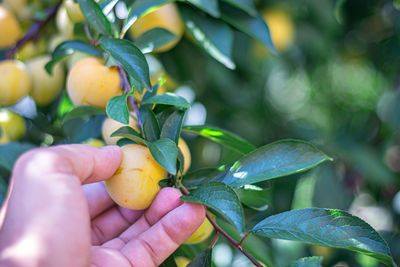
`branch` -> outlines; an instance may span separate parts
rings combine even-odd
[[[127,93],[131,92],[131,88],[128,80],[127,75],[125,71],[120,63],[117,64],[119,70],[122,86],[123,90]],[[137,101],[135,97],[131,96],[128,97],[128,98],[132,105],[134,110],[138,126],[141,130],[143,133],[143,123],[142,123],[140,118],[140,114]]]
[[[255,266],[259,267],[263,267],[263,265],[261,264],[255,259],[246,251],[243,249],[242,244],[244,240],[249,234],[249,233],[245,235],[239,243],[235,240],[219,226],[218,225],[211,216],[208,212],[206,212],[206,216],[209,221],[213,226],[215,229],[217,234],[219,233],[229,240],[232,244],[250,260]],[[185,195],[189,195],[191,193],[187,190],[186,186],[185,188],[181,182],[180,184],[179,184],[182,190]]]
[[[46,19],[41,21],[36,20],[33,23],[22,38],[19,40],[17,42],[13,47],[8,50],[6,54],[6,58],[9,59],[13,58],[14,54],[26,43],[31,40],[32,40],[36,39],[38,35],[46,25],[46,24],[54,18],[56,14],[62,3],[62,1],[61,1],[56,5],[52,7],[51,7],[46,10]]]

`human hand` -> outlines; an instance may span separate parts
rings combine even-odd
[[[112,176],[119,166],[122,157],[120,149],[114,145],[100,149],[85,145],[64,145],[47,148],[39,148],[26,153],[16,162],[13,172],[9,191],[0,213],[0,266],[90,266],[112,267],[137,266],[143,267],[159,265],[200,226],[206,214],[202,205],[182,202],[179,198],[181,194],[177,189],[165,188],[160,191],[150,208],[145,211],[126,210],[118,206],[110,199],[102,181]]]

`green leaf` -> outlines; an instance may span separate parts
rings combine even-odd
[[[246,185],[246,186],[239,188],[235,189],[235,191],[239,197],[240,201],[247,206],[253,209],[261,211],[267,210],[272,201],[272,193],[270,189],[264,189],[260,187],[252,185]]]
[[[103,54],[93,46],[86,42],[78,40],[69,40],[71,41],[67,41],[63,42],[57,46],[54,50],[52,54],[52,58],[45,66],[46,71],[50,74],[52,73],[52,69],[55,64],[63,58],[72,54],[76,51],[80,51],[96,57],[102,58]]]
[[[30,149],[32,149],[36,147],[32,144],[26,143],[9,143],[1,145],[0,146],[0,165],[10,172],[12,171],[14,163],[21,154]]]
[[[117,96],[110,99],[107,104],[106,109],[107,115],[114,120],[124,124],[129,124],[129,111],[127,103],[127,95],[120,95],[122,96]]]
[[[273,53],[277,53],[272,41],[269,29],[266,23],[260,14],[253,17],[240,10],[234,8],[228,5],[221,3],[221,12],[222,10],[221,18],[242,32],[259,41]]]
[[[219,6],[218,5],[218,1],[216,0],[185,0],[188,2],[205,12],[210,15],[217,18],[220,16]]]
[[[166,29],[157,27],[147,31],[138,37],[135,41],[135,45],[141,50],[143,54],[150,53],[160,47],[176,39],[176,35]]]
[[[233,38],[233,33],[231,28],[223,21],[202,15],[194,11],[191,7],[185,6],[180,6],[179,9],[186,27],[191,35],[208,54],[230,69],[235,69],[235,65],[231,57]]]
[[[107,35],[111,35],[112,33],[111,23],[110,22],[103,12],[100,6],[93,0],[78,0],[79,5],[81,10],[90,26],[91,26],[97,31],[102,34]]]
[[[151,142],[145,141],[154,159],[158,163],[171,174],[176,175],[177,172],[176,165],[178,151],[177,147],[175,143],[169,139],[165,138]]]
[[[249,14],[249,15],[254,17],[257,15],[257,11],[253,0],[221,0],[223,1],[230,4],[231,5],[242,10]]]
[[[143,129],[144,135],[147,141],[153,142],[160,138],[160,129],[158,121],[153,111],[149,108],[147,108],[145,113],[143,127]]]
[[[209,139],[220,144],[232,149],[243,154],[246,154],[256,149],[257,148],[242,138],[230,132],[212,126],[202,125],[197,126],[186,126],[181,130],[188,132],[197,134]]]
[[[157,9],[159,7],[168,3],[173,2],[175,1],[173,0],[136,0],[132,5],[130,8],[128,16],[124,23],[122,30],[122,33],[124,33],[134,24],[137,19],[146,14]]]
[[[131,42],[127,40],[121,39],[103,37],[100,40],[100,45],[105,51],[109,52],[111,56],[119,62],[128,73],[132,77],[138,82],[145,88],[152,88],[151,85],[149,73],[149,68],[146,60],[144,56],[140,50]]]
[[[115,6],[119,1],[120,0],[100,0],[96,2],[100,5],[100,6],[103,11],[104,14],[109,14]]]
[[[212,248],[208,248],[202,252],[195,257],[187,266],[188,267],[211,267],[212,265]]]
[[[78,106],[66,114],[65,115],[62,119],[62,124],[72,119],[73,119],[85,116],[97,115],[102,114],[106,114],[105,110],[103,109],[91,106]]]
[[[129,144],[138,144],[138,143],[130,139],[126,138],[123,138],[117,141],[117,146],[122,147]]]
[[[254,234],[271,238],[290,240],[303,242],[312,244],[337,248],[341,248],[359,252],[375,258],[390,266],[394,266],[390,251],[386,243],[378,233],[368,224],[359,218],[352,215],[344,211],[333,209],[311,208],[306,209],[292,210],[271,216],[258,223],[251,231]]]
[[[321,262],[323,257],[321,256],[314,256],[312,257],[305,257],[295,261],[291,263],[289,267],[322,267]]]
[[[138,132],[135,131],[132,127],[128,126],[123,126],[116,131],[111,134],[111,137],[115,137],[118,136],[123,137],[127,139],[129,139],[139,144],[145,145],[146,144],[145,141]]]
[[[241,205],[238,197],[233,189],[224,183],[219,181],[211,181],[201,185],[197,188],[191,191],[189,195],[184,196],[180,197],[185,201],[203,204],[214,209],[235,226],[239,231],[244,232],[244,216],[243,209]]]
[[[165,121],[162,126],[161,135],[160,133],[160,138],[168,138],[175,142],[177,145],[179,140],[179,139],[184,116],[185,115],[185,111],[179,110],[175,110]]]
[[[161,94],[153,96],[149,98],[142,102],[142,104],[161,104],[175,106],[187,109],[190,108],[190,104],[186,101],[186,99],[180,96],[176,95],[172,93],[164,93],[166,94]]]
[[[183,176],[183,179],[182,179],[184,186],[189,187],[195,187],[212,180],[217,180],[223,177],[226,171],[226,169],[209,168],[205,168],[201,169],[198,169]]]
[[[222,181],[234,187],[242,186],[247,184],[251,184],[280,177],[296,173],[302,172],[314,167],[323,162],[332,159],[313,146],[312,144],[298,140],[281,140],[262,147],[246,155],[234,163],[227,174],[222,179]]]

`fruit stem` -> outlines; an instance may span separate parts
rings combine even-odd
[[[127,75],[125,71],[120,63],[117,63],[118,68],[119,70],[122,86],[123,90],[127,93],[131,92],[131,90],[132,90],[128,80]],[[135,97],[131,96],[129,96],[128,99],[131,103],[133,107],[135,114],[138,126],[141,130],[143,133],[143,124],[140,118],[140,114],[138,106],[138,104]]]
[[[252,232],[248,232],[241,240],[240,239],[239,246],[243,246],[242,245],[245,240],[251,233]]]
[[[36,39],[41,30],[45,27],[46,24],[54,18],[58,11],[62,3],[62,1],[59,2],[59,3],[54,6],[47,9],[46,12],[46,19],[42,20],[35,20],[29,28],[26,33],[22,38],[18,40],[16,44],[7,51],[6,56],[7,59],[12,59],[15,53],[26,43],[31,40],[32,40]]]
[[[248,233],[244,236],[240,242],[238,242],[235,240],[218,225],[211,216],[208,212],[206,212],[206,216],[209,221],[213,226],[214,227],[217,234],[219,233],[229,240],[232,244],[250,260],[255,266],[260,267],[264,267],[246,251],[242,248],[242,243],[244,240],[250,233]],[[182,191],[185,195],[189,195],[190,193],[186,187],[181,183],[179,183],[179,185]]]
[[[90,43],[94,46],[96,46],[98,42],[97,40],[93,38],[89,28],[89,24],[87,23],[85,23],[84,27],[85,33],[87,37],[90,41]]]
[[[219,232],[217,231],[216,230],[216,234],[213,241],[210,246],[210,248],[213,248],[215,245],[217,241],[219,236]]]

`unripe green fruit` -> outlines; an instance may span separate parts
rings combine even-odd
[[[70,20],[74,23],[81,22],[85,21],[85,17],[82,12],[80,8],[78,3],[76,3],[72,0],[65,0],[64,3],[66,10]]]
[[[32,88],[30,94],[35,101],[38,105],[43,106],[48,104],[54,100],[59,94],[63,88],[64,82],[65,77],[64,70],[61,64],[57,64],[53,67],[51,76],[46,71],[44,67],[46,63],[50,61],[50,56],[41,56],[27,61],[26,65],[31,76],[32,80]]]
[[[90,139],[86,141],[85,140],[84,144],[90,145],[94,147],[100,148],[101,147],[106,146],[106,144],[102,141],[98,139]]]
[[[13,105],[23,97],[28,94],[31,88],[32,83],[31,78],[28,71],[26,67],[22,62],[15,60],[7,60],[0,62],[0,106],[6,106]]]
[[[6,142],[8,138],[11,141],[16,141],[23,137],[26,133],[26,124],[24,119],[18,114],[7,109],[0,109],[0,126],[2,130],[2,138],[3,140],[3,137]]]

